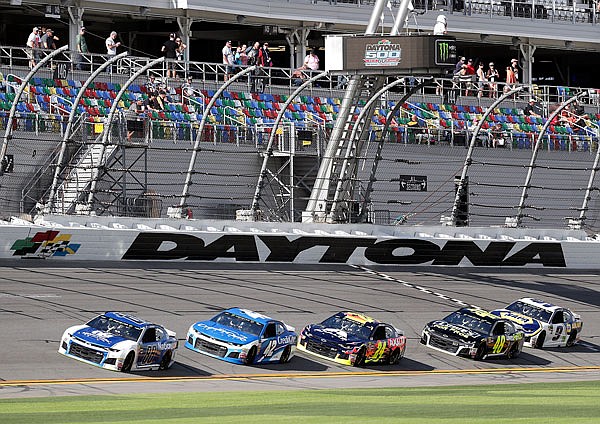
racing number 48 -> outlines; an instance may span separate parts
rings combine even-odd
[[[493,348],[492,352],[495,354],[501,353],[504,347],[506,341],[506,337],[503,335],[502,335],[498,337]]]

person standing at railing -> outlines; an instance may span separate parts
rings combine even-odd
[[[176,79],[175,61],[177,57],[177,50],[178,46],[175,41],[176,37],[176,33],[170,33],[168,41],[164,42],[161,48],[161,51],[166,59],[167,67],[167,78],[171,77]]]
[[[40,31],[38,27],[34,27],[32,33],[28,37],[26,44],[28,48],[26,52],[27,52],[27,56],[29,60],[29,68],[32,69],[36,64],[38,57],[39,53],[37,51],[40,47],[40,42],[39,31]]]
[[[55,40],[56,42],[59,38],[55,36],[53,30],[49,28],[47,28],[45,33],[41,38],[41,42],[42,48],[49,50],[56,50],[56,45]]]
[[[114,31],[112,31],[109,36],[105,41],[105,45],[107,50],[107,55],[110,57],[115,56],[117,53],[117,49],[121,44],[122,43],[116,41],[117,37],[117,33]],[[106,72],[112,73],[112,65],[106,68]]]
[[[493,98],[497,97],[498,86],[497,84],[500,78],[499,73],[495,66],[493,62],[489,62],[489,67],[486,73],[486,78],[488,82],[489,90],[489,97]]]
[[[504,88],[504,92],[506,93],[510,91],[514,88],[516,87],[517,80],[514,72],[512,66],[511,68],[510,66],[506,68],[506,84]]]
[[[79,70],[87,70],[87,65],[85,64],[85,60],[84,55],[89,53],[89,51],[85,37],[85,27],[81,27],[79,33],[76,38],[76,51],[78,52],[77,57],[77,63],[76,68]]]
[[[511,61],[511,69],[514,75],[515,79],[515,87],[520,81],[520,71],[517,58],[516,60],[514,57]]]
[[[484,89],[486,85],[487,81],[486,74],[484,70],[484,66],[483,62],[479,62],[477,71],[476,71],[478,87],[478,96],[479,98],[483,97]]]
[[[233,73],[234,65],[234,53],[232,49],[232,41],[228,40],[222,50],[222,62],[225,66],[225,70],[224,81],[228,81],[229,77]]]

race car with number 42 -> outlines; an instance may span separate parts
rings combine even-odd
[[[156,324],[138,318],[134,316],[115,312],[107,312],[93,319],[84,325],[79,325],[68,328],[62,336],[58,352],[68,357],[96,366],[116,371],[129,372],[133,370],[148,370],[167,369],[174,363],[176,350],[178,346],[176,333]]]
[[[470,357],[476,360],[482,360],[489,357],[503,356],[509,358],[517,357],[522,351],[524,335],[519,326],[506,319],[501,318],[484,310],[473,308],[462,308],[440,320],[432,321],[424,327],[421,337],[421,343],[436,350],[458,356]]]
[[[246,309],[230,308],[218,314],[209,320],[197,322],[190,326],[186,340],[185,347],[194,351],[229,362],[248,365],[274,362],[287,363],[294,354],[297,336],[294,328],[280,321]]]
[[[311,324],[305,327],[299,335],[297,349],[322,358],[346,365],[363,366],[370,363],[379,363],[396,364],[404,355],[406,347],[406,338],[402,332],[390,324],[384,323],[362,314],[353,312],[339,312],[318,324]]]
[[[580,316],[566,308],[560,307],[544,301],[531,298],[521,298],[502,309],[495,310],[491,313],[520,325],[523,329],[525,337],[524,342],[525,346],[537,348],[552,347],[570,347],[578,342],[583,327],[583,323]]]

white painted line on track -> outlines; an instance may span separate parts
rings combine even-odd
[[[350,265],[355,268],[389,281],[397,282],[401,284],[406,287],[418,290],[424,293],[432,295],[441,299],[449,301],[453,303],[457,304],[462,307],[469,307],[479,309],[483,309],[480,307],[463,301],[432,290],[412,283],[410,282],[392,277],[382,272],[376,271],[363,266],[357,265]]]

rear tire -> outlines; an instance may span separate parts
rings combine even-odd
[[[257,350],[256,346],[252,346],[247,355],[245,361],[245,365],[252,365],[254,362],[256,356]]]
[[[542,332],[538,337],[535,344],[534,348],[538,349],[542,349],[545,340],[546,334],[545,332]]]
[[[280,363],[283,364],[289,362],[291,354],[291,346],[287,345],[289,346],[286,346],[280,358]]]
[[[133,352],[129,352],[124,361],[121,370],[121,372],[128,373],[131,371],[133,364],[135,356],[134,352],[132,351]]]

